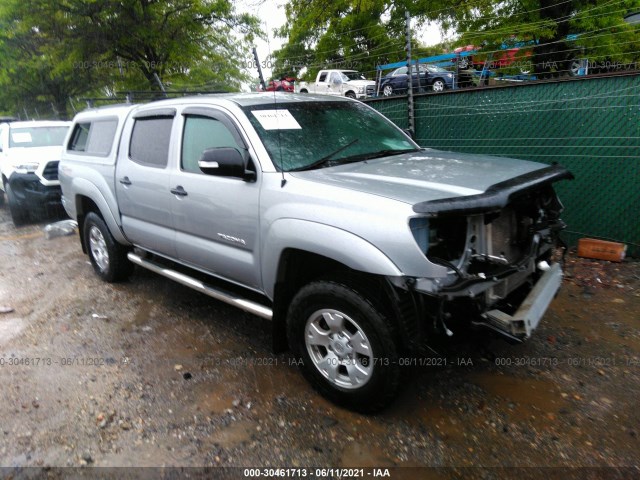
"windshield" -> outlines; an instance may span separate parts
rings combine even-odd
[[[262,140],[273,162],[279,170],[289,171],[335,165],[358,159],[374,158],[378,154],[390,155],[419,149],[420,148],[388,120],[364,104],[356,102],[320,102],[281,103],[276,110],[273,104],[250,106],[243,108]],[[321,165],[317,162],[327,160],[326,164]]]
[[[354,80],[366,80],[366,79],[365,75],[359,72],[342,72],[342,75],[343,81]]]
[[[10,130],[9,147],[21,147],[26,148],[52,146],[62,146],[69,126],[56,126],[54,127],[39,127],[13,128]]]

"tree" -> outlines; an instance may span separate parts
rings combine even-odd
[[[0,71],[0,93],[4,111],[32,117],[37,113],[53,112],[54,116],[66,117],[68,96],[81,93],[95,80],[91,71],[79,71],[73,68],[74,53],[79,45],[72,45],[67,38],[67,33],[72,26],[70,19],[59,11],[51,4],[43,1],[5,0],[0,8],[0,60],[3,67]]]
[[[287,23],[275,33],[279,36],[289,40],[275,55],[275,70],[276,76],[290,75],[296,77],[303,68],[307,68],[307,78],[315,77],[315,73],[322,68],[344,68],[357,69],[370,76],[374,76],[376,65],[400,60],[404,56],[405,34],[404,8],[398,9],[393,1],[381,0],[364,1],[360,0],[293,0],[286,5]]]
[[[591,65],[622,64],[636,59],[640,44],[638,28],[624,23],[624,15],[640,8],[640,0],[506,0],[498,2],[484,0],[474,2],[457,1],[455,7],[438,11],[434,17],[442,22],[446,28],[454,28],[460,35],[459,44],[484,45],[483,50],[499,53],[502,48],[516,45],[525,47],[522,51],[523,55],[532,53],[532,61],[535,74],[570,74],[576,59],[588,58]],[[421,6],[431,2],[418,2],[414,7],[420,11]]]
[[[415,26],[420,26],[429,20],[441,22],[443,30],[457,32],[457,45],[472,44],[481,47],[486,57],[490,51],[504,56],[504,49],[515,46],[520,48],[518,60],[534,65],[536,72],[562,74],[570,71],[573,60],[587,57],[592,64],[623,64],[637,59],[640,43],[637,27],[630,26],[623,21],[624,14],[640,9],[640,0],[449,0],[437,2],[433,0],[294,0],[286,5],[287,24],[276,33],[289,41],[276,54],[276,71],[280,74],[296,75],[304,67],[308,67],[310,77],[322,66],[356,62],[371,75],[376,64],[399,61],[404,58],[404,13],[409,10]],[[418,57],[430,53],[417,49],[414,38],[414,56]]]
[[[66,115],[68,97],[80,95],[95,96],[113,95],[120,90],[160,90],[160,83],[175,89],[216,90],[237,90],[247,77],[243,70],[248,53],[248,47],[255,35],[261,35],[257,18],[246,14],[236,14],[231,0],[5,0],[0,8],[0,59],[4,67],[0,75],[0,97],[5,110],[35,109],[51,103],[62,118]]]
[[[79,21],[79,30],[76,35],[90,40],[97,58],[108,59],[107,66],[116,65],[118,69],[110,68],[112,75],[127,87],[137,86],[142,89],[159,89],[159,80],[174,87],[182,88],[194,86],[211,89],[236,90],[248,79],[242,68],[249,56],[248,48],[255,36],[260,35],[258,19],[248,14],[236,14],[230,0],[104,0],[97,2],[90,0],[69,0],[66,9]]]

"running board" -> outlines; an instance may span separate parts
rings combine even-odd
[[[247,312],[268,320],[272,320],[273,314],[272,309],[258,303],[242,298],[235,294],[218,288],[214,288],[194,278],[145,259],[134,253],[128,253],[127,257],[133,263],[177,282],[181,284],[213,298],[241,309]]]

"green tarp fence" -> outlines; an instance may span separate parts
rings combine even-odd
[[[563,218],[569,226],[564,234],[567,241],[574,246],[581,237],[592,237],[622,242],[628,245],[628,255],[640,256],[640,74],[607,77],[589,77],[551,82],[455,91],[415,96],[415,121],[416,139],[421,146],[451,151],[488,154],[536,161],[549,164],[558,163],[570,169],[577,179],[559,183],[557,189],[565,207]],[[407,97],[369,99],[368,104],[384,114],[402,128],[408,128]]]

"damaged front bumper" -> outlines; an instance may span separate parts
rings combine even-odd
[[[444,199],[416,204],[413,209],[418,215],[409,221],[416,242],[431,263],[446,268],[446,276],[415,278],[403,286],[419,299],[418,323],[431,321],[433,329],[451,336],[460,326],[486,327],[514,341],[523,341],[531,336],[559,289],[562,281],[561,265],[553,262],[558,246],[562,244],[558,234],[565,226],[560,217],[563,207],[551,185],[555,181],[572,178],[571,173],[559,166],[550,166],[495,185],[482,194]]]
[[[542,275],[517,310],[511,315],[499,309],[493,309],[483,314],[485,322],[473,322],[477,325],[488,327],[500,333],[509,335],[518,340],[530,338],[532,331],[536,328],[561,286],[563,274],[559,264],[554,264]]]
[[[49,185],[43,185],[39,177],[34,173],[23,173],[13,172],[8,181],[15,196],[20,205],[29,209],[43,209],[47,211],[61,207],[61,197],[62,193],[59,184]]]

